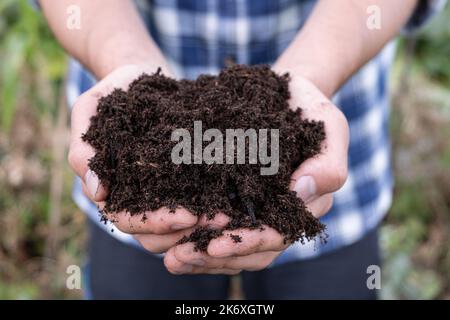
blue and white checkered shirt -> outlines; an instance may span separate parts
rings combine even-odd
[[[316,1],[310,0],[146,0],[138,2],[138,6],[152,36],[159,46],[178,77],[194,78],[203,73],[216,73],[224,67],[225,61],[231,59],[240,64],[272,64],[292,40],[311,12]],[[297,259],[310,258],[355,242],[380,223],[391,205],[393,181],[390,164],[388,73],[393,59],[395,45],[391,42],[375,57],[357,72],[341,89],[332,100],[346,115],[350,127],[349,174],[346,183],[334,196],[334,203],[329,213],[321,219],[326,226],[329,237],[327,244],[315,240],[303,245],[296,243],[289,247],[274,263],[278,264]],[[110,224],[101,224],[97,207],[83,195],[79,178],[74,183],[73,197],[80,208],[92,219],[113,236],[124,242],[140,246],[131,236],[123,233]],[[69,71],[68,94],[69,106],[83,92],[90,88],[96,81],[75,61],[71,61]],[[445,0],[430,0],[421,2],[406,28],[410,30],[417,27],[442,6]]]

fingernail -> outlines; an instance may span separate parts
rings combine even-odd
[[[195,260],[191,260],[190,263],[190,264],[198,266],[203,266],[205,265],[205,261],[201,259],[193,259]]]
[[[309,176],[303,176],[299,179],[298,179],[295,185],[294,190],[297,194],[304,202],[308,202],[315,195],[316,191],[316,185],[314,180],[313,177]]]
[[[179,230],[185,229],[190,227],[192,226],[191,224],[181,223],[176,223],[171,226],[171,229],[176,231]]]
[[[99,184],[99,179],[97,175],[91,170],[88,170],[85,176],[85,181],[87,188],[88,192],[90,193],[92,198],[95,199],[98,190]]]

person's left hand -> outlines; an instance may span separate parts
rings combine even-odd
[[[322,150],[320,154],[307,160],[293,173],[290,188],[295,191],[304,202],[315,217],[319,218],[328,212],[332,206],[333,198],[332,193],[338,190],[345,182],[347,175],[347,156],[349,140],[349,128],[345,117],[339,109],[313,84],[308,79],[296,76],[290,82],[291,96],[290,106],[294,109],[299,107],[303,109],[302,117],[324,122],[326,138],[322,145]],[[263,231],[244,229],[225,231],[224,235],[212,240],[209,244],[206,252],[195,251],[193,242],[174,246],[167,251],[164,260],[166,268],[172,273],[177,274],[188,273],[237,274],[243,270],[254,271],[263,269],[273,262],[276,257],[291,244],[284,242],[283,236],[273,229],[265,225]],[[239,235],[243,241],[236,243],[229,235]],[[225,225],[228,219],[221,218],[221,222]]]

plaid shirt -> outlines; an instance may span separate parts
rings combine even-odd
[[[316,2],[312,0],[160,0],[145,1],[136,2],[153,38],[161,48],[177,76],[185,78],[194,78],[203,73],[217,73],[229,58],[241,64],[272,64],[292,40],[307,18]],[[380,223],[391,205],[393,181],[390,164],[388,73],[394,56],[394,44],[390,43],[380,53],[364,66],[343,86],[332,100],[346,115],[350,127],[349,174],[345,185],[334,194],[334,203],[329,213],[320,220],[327,226],[328,242],[312,241],[303,245],[296,243],[290,246],[273,264],[278,264],[297,259],[310,258],[355,242]],[[123,233],[110,224],[101,224],[97,207],[82,194],[80,180],[76,179],[73,191],[73,199],[83,211],[113,236],[127,243],[140,246],[131,236]],[[90,88],[96,82],[77,62],[72,60],[69,69],[68,98],[70,106],[80,94]],[[415,29],[443,5],[444,1],[421,1],[405,30]]]

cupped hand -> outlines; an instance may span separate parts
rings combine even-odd
[[[302,116],[308,119],[324,122],[326,137],[322,144],[321,153],[303,162],[293,174],[290,186],[305,203],[314,216],[318,218],[326,214],[332,206],[333,200],[333,193],[343,186],[347,177],[347,157],[349,141],[349,130],[347,120],[341,111],[311,82],[300,76],[293,76],[290,83],[291,97],[290,105],[292,109],[303,108]],[[254,271],[266,268],[280,254],[290,245],[283,242],[283,236],[269,226],[264,226],[264,231],[244,229],[225,231],[222,236],[210,242],[206,252],[195,251],[192,243],[177,245],[169,249],[164,260],[166,268],[174,274],[190,273],[235,274],[245,270]],[[243,241],[235,243],[229,234],[239,235]]]
[[[116,69],[79,97],[73,106],[71,117],[71,133],[68,160],[71,167],[81,179],[84,194],[97,204],[99,208],[103,208],[108,191],[103,187],[96,174],[88,168],[88,160],[94,156],[95,150],[80,137],[89,129],[90,119],[95,114],[99,98],[107,95],[117,88],[126,90],[131,82],[143,73],[150,74],[156,72],[158,66],[142,65],[127,65]],[[191,227],[197,224],[199,219],[185,209],[181,208],[172,213],[165,207],[158,210],[145,213],[147,219],[142,219],[143,214],[131,216],[125,212],[120,212],[108,216],[118,229],[126,233],[131,234],[148,250],[154,252],[164,252],[175,244],[183,235],[192,232]],[[169,75],[168,69],[163,69],[164,74]]]

